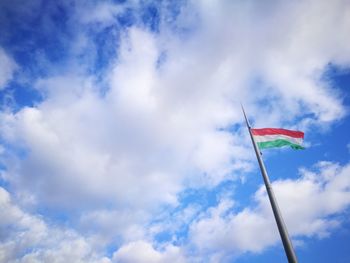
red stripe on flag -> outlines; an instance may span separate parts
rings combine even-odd
[[[263,136],[266,135],[278,135],[280,134],[285,135],[296,138],[304,138],[304,133],[300,131],[289,130],[285,129],[277,128],[262,128],[260,129],[251,129],[253,135]]]

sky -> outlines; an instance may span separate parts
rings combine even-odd
[[[263,1],[245,0],[181,0],[177,1],[107,0],[96,1],[62,0],[0,0],[0,262],[92,262],[96,263],[235,262],[287,262],[240,107],[242,102],[254,128],[277,127],[305,131],[304,151],[285,148],[264,150],[262,154],[283,216],[300,262],[350,262],[348,247],[350,236],[350,115],[350,4],[348,0],[271,0]]]

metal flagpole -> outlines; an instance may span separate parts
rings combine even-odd
[[[272,208],[273,212],[278,228],[280,236],[282,240],[285,252],[289,263],[297,263],[298,261],[295,253],[284,222],[276,200],[266,169],[256,142],[252,134],[251,127],[247,118],[244,110],[243,105],[241,105],[242,109],[252,142],[256,155],[260,168],[268,195]]]

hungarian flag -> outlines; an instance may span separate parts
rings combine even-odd
[[[294,149],[304,149],[302,142],[304,138],[304,132],[298,131],[276,128],[269,128],[253,129],[252,127],[251,131],[258,146],[261,149],[271,148],[276,147],[289,146]]]

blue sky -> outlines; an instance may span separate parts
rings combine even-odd
[[[349,132],[350,38],[350,7],[346,0],[326,1],[307,0],[290,2],[274,0],[262,2],[258,1],[92,1],[62,0],[0,1],[0,262],[242,262],[286,262],[285,256],[268,201],[240,107],[242,101],[254,127],[279,127],[304,130],[306,150],[296,151],[287,148],[264,150],[263,155],[277,198],[300,262],[350,262],[346,245],[350,237],[349,207],[350,203],[350,143]]]

